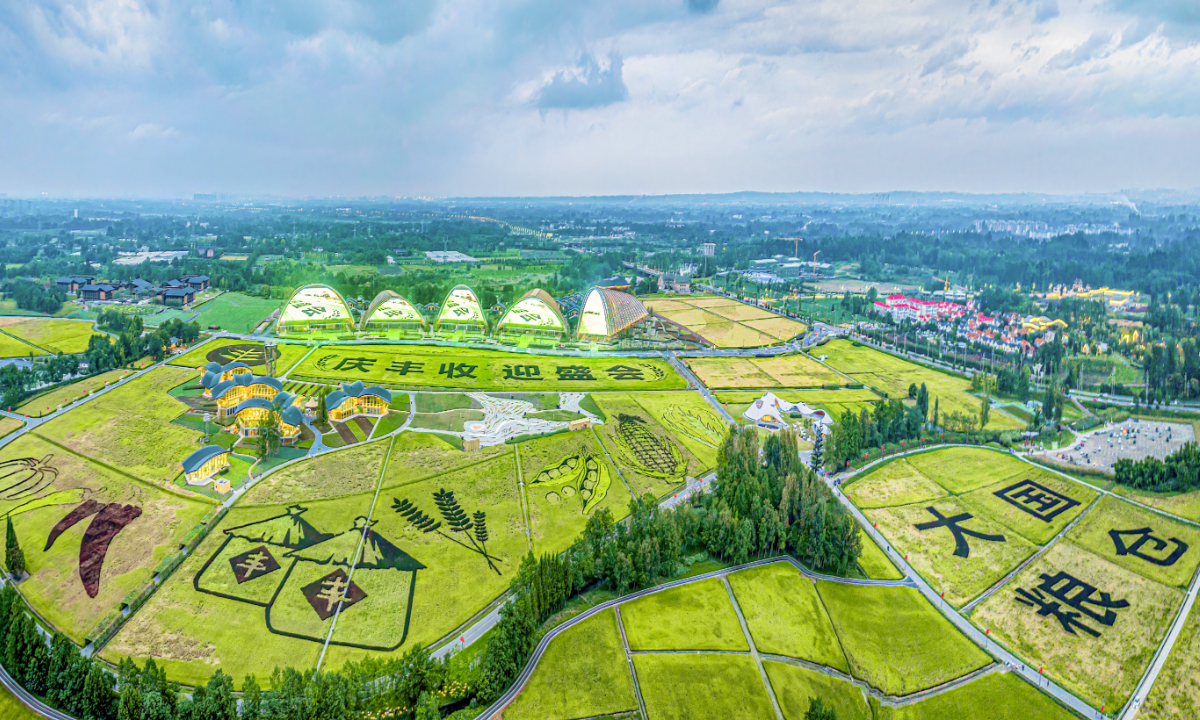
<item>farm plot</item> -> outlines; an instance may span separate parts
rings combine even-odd
[[[729,575],[728,579],[759,652],[802,659],[849,673],[849,668],[829,618],[813,583],[789,563],[781,562],[745,570]]]
[[[171,359],[170,364],[184,367],[197,368],[210,362],[216,362],[223,365],[234,361],[244,363],[257,375],[267,375],[267,362],[266,349],[263,343],[249,342],[237,339],[222,338],[207,343],[181,356]],[[271,358],[274,368],[274,375],[279,376],[285,373],[308,352],[309,348],[302,345],[283,343],[275,345]]]
[[[204,328],[215,325],[228,333],[249,334],[264,320],[281,307],[279,301],[266,298],[258,298],[235,292],[225,292],[216,298],[195,308],[200,314],[196,321]]]
[[[1034,467],[1011,456],[990,449],[954,447],[911,455],[907,457],[908,464],[953,494],[964,493],[1027,473],[1036,472]]]
[[[30,345],[12,336],[0,333],[0,358],[27,358],[31,356],[43,356],[48,354],[45,351]]]
[[[733,717],[742,720],[772,720],[776,717],[761,676],[752,658],[747,655],[651,654],[634,656],[634,662],[639,684],[649,717],[655,720],[726,720]]]
[[[1077,720],[1077,716],[1016,675],[1005,672],[994,672],[972,681],[965,685],[910,705],[899,707],[880,707],[874,720],[960,720],[964,718],[986,718],[990,720]]]
[[[816,586],[840,640],[851,669],[851,674],[887,694],[903,695],[934,686],[969,673],[990,663],[990,658],[959,632],[914,589],[899,587],[866,587],[819,581]]]
[[[207,501],[190,499],[166,492],[65,451],[30,433],[0,449],[0,468],[4,468],[0,509],[11,521],[25,555],[30,576],[19,585],[22,593],[40,614],[75,642],[83,644],[84,638],[103,617],[117,610],[124,597],[150,580],[159,561],[178,548],[182,538],[213,506]]]
[[[113,370],[87,377],[28,399],[16,408],[16,412],[38,417],[54,412],[61,405],[68,404],[123,377],[132,374],[126,370]]]
[[[181,471],[180,461],[197,448],[202,437],[200,433],[171,423],[187,409],[167,393],[169,389],[194,377],[195,371],[164,367],[153,370],[82,405],[38,428],[38,434],[71,450],[163,487],[173,486],[171,482]]]
[[[622,469],[625,479],[637,496],[648,492],[660,498],[684,482],[688,474],[695,475],[711,466],[696,458],[684,443],[655,420],[653,415],[630,394],[605,394],[593,396],[607,418],[606,423],[595,428],[605,447]],[[701,443],[699,436],[693,444]]]
[[[717,452],[729,431],[729,427],[701,395],[694,393],[637,393],[629,395],[662,426],[676,437],[693,457],[701,463],[701,467],[693,470],[693,475],[716,466]]]
[[[1200,562],[1200,529],[1165,517],[1107,495],[1096,506],[1067,536],[1078,545],[1107,560],[1150,579],[1168,586],[1185,589],[1193,577]]]
[[[402,484],[403,471],[389,462],[371,529],[401,548],[419,567],[405,603],[398,586],[387,594],[379,593],[378,604],[372,604],[369,589],[363,613],[342,616],[338,623],[328,660],[332,667],[367,654],[403,652],[413,644],[425,645],[449,634],[507,589],[529,547],[513,456],[509,453],[419,482]]]
[[[958,608],[993,585],[1037,550],[1036,546],[1003,526],[970,512],[971,508],[956,498],[943,498],[938,500],[897,507],[868,510],[867,516],[898,551],[907,555],[909,563],[934,587],[944,591],[946,601]]]
[[[1139,717],[1149,720],[1172,720],[1176,718],[1191,718],[1200,717],[1200,684],[1196,680],[1200,675],[1200,614],[1193,608],[1170,655],[1151,692],[1144,703]]]
[[[961,500],[972,510],[1011,529],[1017,534],[1038,545],[1045,545],[1080,514],[1087,509],[1098,493],[1090,487],[1064,480],[1050,473],[1030,467],[1028,473],[1022,473],[1011,478],[962,496]]]
[[[723,650],[748,652],[749,647],[724,584],[718,577],[669,589],[636,599],[621,606],[621,617],[631,651],[686,650]]]
[[[476,452],[466,453],[447,442],[444,436],[427,433],[405,432],[395,437],[388,466],[388,487],[395,487],[423,481],[451,471],[477,464],[502,455],[511,455],[513,451],[510,445],[499,445],[482,448]]]
[[[590,514],[602,508],[607,508],[612,512],[614,520],[623,518],[628,512],[628,506],[632,496],[606,457],[592,433],[584,431],[560,434],[521,443],[518,448],[533,543],[535,552],[556,554],[567,549],[581,533]]]
[[[838,339],[824,345],[813,352],[818,356],[826,355],[826,363],[868,386],[882,390],[894,398],[905,398],[910,384],[927,384],[931,405],[938,399],[942,419],[951,413],[978,418],[981,401],[969,393],[970,384],[967,380],[921,366],[865,346],[856,346],[849,341]],[[993,412],[987,428],[999,430],[1024,428],[1024,424],[1015,418]]]
[[[707,325],[690,330],[713,343],[717,348],[751,348],[769,346],[779,342],[776,338],[747,326],[739,323],[728,322]]]
[[[802,353],[766,358],[692,358],[687,361],[691,369],[704,384],[711,388],[802,388],[847,384],[847,379]],[[878,398],[872,394],[872,399]]]
[[[379,610],[377,601],[395,600],[394,587],[411,585],[411,571],[396,543],[408,548],[398,537],[381,538],[374,527],[364,550],[364,560],[376,562],[381,553],[393,557],[394,576],[355,572],[353,582],[358,592],[339,583],[350,570],[344,549],[353,543],[352,554],[362,536],[361,519],[370,513],[374,492],[294,505],[235,507],[106,646],[101,657],[115,663],[125,656],[154,658],[170,679],[189,684],[203,684],[217,666],[237,679],[256,672],[261,679],[275,666],[313,667],[334,618],[328,615],[330,588],[355,600],[338,621],[339,630],[353,616],[372,612],[391,613],[396,609]]]
[[[55,319],[2,317],[0,321],[0,329],[4,332],[33,344],[49,353],[63,353],[72,354],[84,352],[88,346],[89,338],[96,333],[92,323],[72,320]]]
[[[867,509],[905,505],[936,500],[948,496],[946,490],[911,465],[907,458],[899,458],[874,469],[868,474],[854,478],[845,488],[845,493],[860,509]]]
[[[708,307],[707,311],[732,321],[739,322],[778,317],[777,315],[761,308],[740,303]]]
[[[832,707],[838,720],[873,720],[874,716],[866,695],[861,689],[848,682],[807,668],[774,661],[764,661],[763,666],[784,716],[785,720],[804,720],[813,699],[820,698],[827,707]]]
[[[884,580],[901,579],[903,575],[888,558],[883,551],[867,533],[860,529],[859,533],[862,545],[862,551],[858,563],[864,574],[867,578]]]
[[[465,390],[501,390],[542,391],[553,389],[584,391],[610,389],[647,390],[680,389],[687,385],[667,362],[655,359],[586,357],[564,358],[457,348],[358,345],[321,347],[304,360],[292,371],[299,380],[347,382],[357,380],[397,387],[447,387]]]
[[[637,702],[614,611],[606,610],[564,631],[551,642],[530,679],[520,694],[504,711],[505,720],[572,720],[637,710]]]
[[[1121,707],[1142,677],[1182,599],[1182,592],[1155,582],[1090,553],[1067,540],[1060,541],[977,607],[971,619],[981,628],[990,628],[992,637],[1033,665],[1044,665],[1046,675],[1055,679],[1094,706]]]
[[[767,318],[744,321],[743,324],[751,328],[784,341],[803,335],[808,328],[805,324],[789,318],[772,315]]]
[[[280,505],[373,492],[379,480],[383,462],[388,453],[390,440],[382,439],[333,453],[325,453],[279,470],[267,476],[250,489],[240,502],[241,506],[266,505]]]

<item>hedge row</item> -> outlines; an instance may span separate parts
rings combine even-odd
[[[84,639],[92,644],[97,649],[109,640],[121,626],[125,618],[121,610],[117,609],[110,613],[98,623]]]

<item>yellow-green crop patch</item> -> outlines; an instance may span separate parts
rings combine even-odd
[[[632,394],[605,393],[592,396],[607,418],[604,424],[594,427],[605,448],[619,465],[632,491],[639,496],[647,492],[661,498],[683,483],[687,475],[697,476],[714,464],[697,458],[680,439],[655,419],[654,415]],[[691,430],[700,438],[708,437],[713,429],[698,422],[697,426]]]
[[[1004,453],[984,448],[953,447],[908,456],[907,460],[915,469],[953,494],[965,493],[1035,470],[1031,465]]]
[[[1062,539],[979,605],[971,618],[980,628],[990,628],[991,636],[1035,667],[1044,664],[1045,673],[1094,706],[1121,707],[1137,685],[1159,645],[1182,600],[1182,592],[1146,578],[1088,552],[1068,540]]]
[[[826,385],[844,385],[849,381],[843,376],[802,353],[796,353],[765,358],[691,358],[687,361],[691,369],[704,384],[711,388],[796,388],[819,387]],[[878,398],[871,393],[872,400]]]
[[[208,501],[192,500],[133,480],[55,446],[29,433],[0,449],[0,488],[0,511],[10,517],[26,558],[29,577],[20,584],[22,594],[49,623],[80,644],[100,620],[117,609],[127,593],[149,582],[159,561],[179,547],[180,540],[213,506]],[[102,538],[114,529],[111,542],[105,544]]]
[[[182,367],[197,368],[213,361],[223,365],[230,362],[243,362],[257,375],[267,375],[267,357],[264,343],[247,341],[234,338],[220,338],[209,342],[180,356],[171,359],[170,364]],[[311,349],[304,345],[281,342],[276,344],[274,352],[271,358],[275,377],[283,375]]]
[[[1174,515],[1200,523],[1200,490],[1193,491],[1186,493],[1155,493],[1139,491],[1113,483],[1111,488],[1112,492]]]
[[[903,505],[934,500],[945,497],[947,493],[945,489],[924,475],[911,464],[907,458],[900,458],[874,469],[866,475],[857,477],[845,486],[845,494],[860,508],[874,508]]]
[[[291,374],[296,378],[332,382],[364,381],[394,387],[447,387],[466,390],[512,390],[536,392],[551,390],[600,390],[604,389],[657,390],[685,388],[686,383],[667,362],[658,359],[542,356],[460,348],[400,346],[356,345],[320,347],[295,367]]]
[[[7,720],[42,720],[43,716],[35,713],[26,706],[14,696],[6,689],[0,688],[0,717],[4,717]]]
[[[733,717],[742,720],[772,720],[776,717],[761,676],[752,658],[747,655],[668,654],[664,655],[636,655],[633,660],[648,716],[654,720],[726,720]]]
[[[0,358],[27,358],[31,356],[45,356],[47,353],[16,338],[6,334],[0,333]]]
[[[1139,717],[1149,720],[1170,720],[1200,717],[1200,672],[1200,614],[1194,606],[1175,644],[1169,657],[1142,708]]]
[[[868,510],[867,515],[898,552],[906,554],[909,562],[934,588],[945,591],[945,599],[957,608],[993,585],[1037,550],[1036,546],[1004,527],[973,511],[958,498],[943,498],[938,500],[897,507]]]
[[[1047,543],[1072,521],[1087,509],[1099,493],[1091,487],[1065,480],[1046,471],[1027,465],[1027,471],[959,497],[968,508],[1005,526],[1035,544],[1042,545]]]
[[[869,587],[819,581],[817,588],[846,654],[853,675],[886,694],[904,695],[935,686],[969,673],[990,663],[990,657],[959,632],[915,589],[902,587]]]
[[[964,685],[913,704],[899,707],[880,707],[874,720],[961,720],[967,718],[977,718],[991,720],[1077,720],[1077,716],[1016,675],[1004,672],[993,672]]]
[[[631,651],[668,650],[717,650],[748,651],[749,647],[724,584],[719,578],[712,578],[661,591],[623,604],[619,610]]]
[[[170,423],[188,409],[167,393],[171,388],[193,378],[196,371],[165,367],[152,370],[81,405],[37,428],[36,433],[88,457],[147,481],[166,487],[181,473],[181,461],[200,446],[202,433]]]
[[[534,548],[538,554],[547,553],[555,554],[565,551],[581,533],[590,514],[607,507],[617,520],[628,514],[628,506],[632,496],[602,451],[594,435],[589,430],[561,434],[520,443],[516,448],[519,454]]]
[[[728,579],[759,652],[802,659],[849,673],[849,668],[831,623],[813,583],[789,563],[781,562],[745,570],[729,575]]]
[[[0,321],[0,330],[13,336],[33,344],[50,353],[63,353],[72,354],[84,352],[88,346],[89,338],[96,333],[91,322],[59,319],[3,317]]]
[[[850,341],[838,339],[814,349],[813,354],[818,357],[824,356],[829,365],[851,376],[857,381],[888,393],[890,397],[899,398],[906,397],[910,384],[926,384],[930,397],[931,408],[937,398],[942,419],[952,412],[978,418],[981,400],[970,394],[970,381],[915,364],[863,345],[856,345]],[[999,430],[1024,428],[1025,424],[1015,418],[993,412],[986,428]]]
[[[114,370],[87,377],[72,383],[58,387],[45,393],[30,398],[16,408],[16,412],[28,414],[33,417],[40,417],[55,412],[59,406],[68,404],[96,390],[101,389],[107,385],[118,381],[133,372],[128,370]]]
[[[862,547],[862,551],[858,562],[860,567],[868,578],[882,580],[900,579],[905,577],[888,558],[884,552],[866,532],[860,528],[859,534]]]
[[[1068,535],[1071,540],[1097,555],[1157,582],[1183,589],[1191,581],[1200,562],[1200,529],[1171,519],[1107,495],[1095,507]]]
[[[551,642],[530,679],[516,699],[504,711],[505,720],[572,720],[637,710],[637,702],[614,611],[606,610],[564,631]]]
[[[775,661],[764,661],[763,666],[784,716],[785,720],[805,720],[811,702],[819,697],[827,707],[832,707],[838,720],[873,720],[873,714],[866,695],[861,689],[846,681],[807,668]]]
[[[382,439],[332,452],[327,452],[280,469],[268,475],[253,486],[240,501],[241,506],[262,505],[283,505],[373,492],[379,481],[384,459],[388,454],[390,440]]]

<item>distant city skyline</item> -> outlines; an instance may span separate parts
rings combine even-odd
[[[1200,13],[1181,0],[946,0],[774,3],[751,0],[531,0],[520,4],[470,0],[298,0],[288,3],[154,0],[9,0],[0,8],[0,193],[12,197],[189,197],[195,192],[294,196],[546,196],[805,191],[866,193],[896,190],[1075,194],[1134,188],[1200,189]]]

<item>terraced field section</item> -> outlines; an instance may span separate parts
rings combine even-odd
[[[735,300],[714,296],[700,296],[674,295],[643,298],[644,304],[655,314],[681,325],[719,348],[753,348],[785,343],[804,333],[807,327],[802,323]]]
[[[1052,541],[1070,522],[1083,513],[1098,494],[1089,487],[1071,482],[1008,455],[987,449],[949,448],[896,459],[852,480],[843,489],[897,551],[908,556],[908,562],[936,589],[943,590],[949,603],[959,608],[974,599]],[[1056,507],[1038,510],[1055,499]]]
[[[24,341],[50,354],[64,353],[71,354],[81,353],[86,350],[91,336],[97,334],[91,322],[59,319],[0,317],[0,331],[8,335]],[[17,352],[16,356],[27,356],[29,351]],[[15,356],[0,353],[0,357],[11,357]]]
[[[973,417],[978,421],[981,399],[969,394],[970,384],[967,380],[903,360],[895,356],[847,340],[835,339],[812,350],[814,356],[823,358],[827,364],[866,386],[886,393],[893,398],[906,398],[910,384],[926,384],[930,397],[930,408],[938,401],[941,419],[952,413]],[[995,430],[1022,429],[1026,423],[993,409],[987,428]]]
[[[993,664],[988,656],[955,630],[916,590],[902,587],[870,587],[811,580],[783,561],[727,575],[728,585],[721,578],[701,580],[620,604],[617,616],[609,609],[563,632],[552,641],[524,689],[502,715],[505,719],[533,717],[564,720],[634,711],[637,701],[631,690],[626,652],[619,638],[623,626],[648,718],[775,718],[771,693],[786,720],[803,720],[814,697],[833,707],[841,720],[909,719],[974,717],[1007,720],[1068,720],[1075,717],[1033,686]],[[749,640],[738,622],[735,601],[761,658],[761,668],[748,650]],[[952,691],[939,689],[945,682],[991,668]],[[933,694],[916,702],[904,697],[931,688]]]
[[[357,345],[320,347],[293,369],[291,379],[316,382],[348,382],[359,380],[395,388],[444,387],[465,390],[501,390],[535,392],[551,390],[665,390],[686,388],[686,383],[665,360],[640,358],[560,357],[519,354],[460,348]]]

